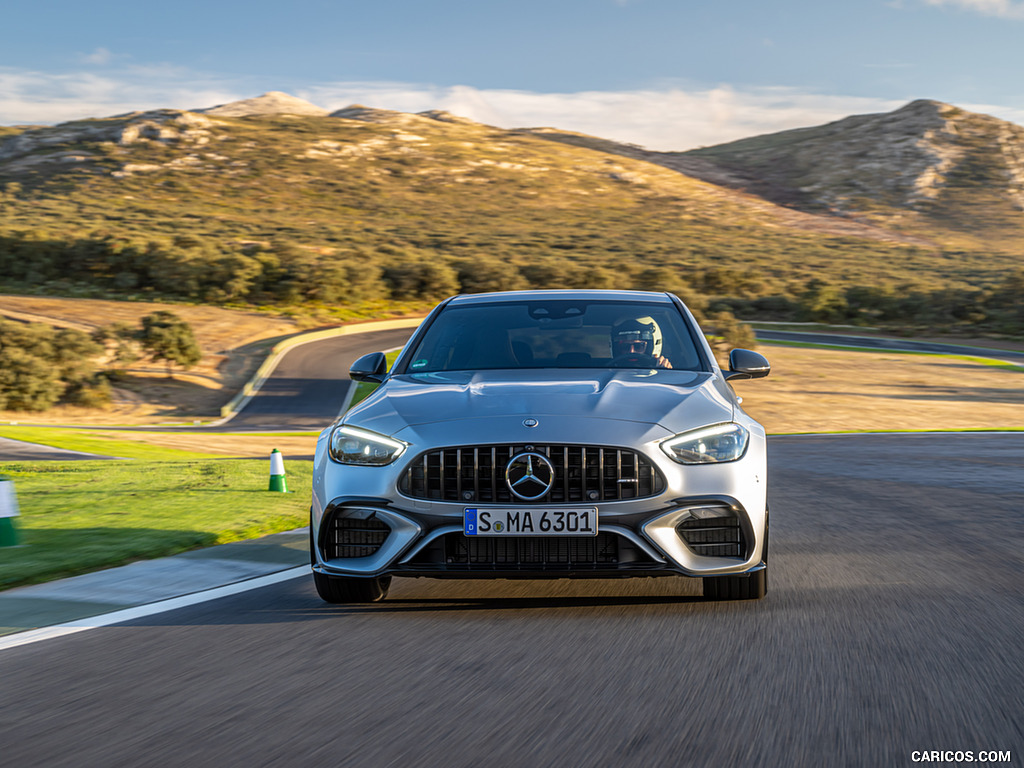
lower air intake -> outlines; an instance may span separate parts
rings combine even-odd
[[[376,518],[363,519],[334,515],[329,523],[324,538],[324,555],[325,559],[366,557],[375,554],[384,543],[391,531],[387,524]]]
[[[746,557],[746,544],[744,532],[739,519],[734,513],[727,516],[685,520],[676,526],[677,533],[696,555],[713,557]]]
[[[501,569],[523,567],[531,569],[584,567],[589,566],[618,564],[619,560],[619,537],[612,534],[599,534],[595,537],[469,537],[459,535],[448,535],[445,541],[445,554],[448,565],[459,565],[492,567]]]

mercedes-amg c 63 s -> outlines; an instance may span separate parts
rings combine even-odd
[[[367,354],[352,365],[350,378],[380,384],[374,392],[319,435],[315,456],[310,527],[312,568],[317,592],[328,603],[369,602],[385,598],[393,576],[462,578],[701,577],[705,596],[714,599],[758,599],[766,594],[768,549],[765,432],[742,409],[728,379],[765,377],[771,370],[766,359],[750,350],[733,349],[728,372],[721,370],[692,315],[677,297],[665,293],[554,290],[462,295],[443,301],[421,324],[388,371],[384,353]]]

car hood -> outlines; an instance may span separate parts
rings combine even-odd
[[[530,417],[557,416],[559,420],[580,418],[658,425],[673,433],[712,423],[731,421],[735,405],[716,388],[712,373],[669,370],[532,370],[408,374],[392,377],[370,397],[347,414],[343,421],[391,436],[406,427],[455,421],[479,420],[502,421],[513,417],[518,423]]]

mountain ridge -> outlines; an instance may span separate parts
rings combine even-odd
[[[413,115],[354,104],[332,113],[295,114],[305,103],[273,93],[204,110],[151,110],[49,126],[0,131],[0,261],[19,286],[86,280],[110,290],[228,300],[323,301],[382,296],[381,280],[391,296],[436,297],[447,291],[537,286],[632,286],[701,293],[768,308],[829,286],[891,286],[893,291],[983,288],[1020,266],[1021,214],[998,173],[1016,149],[1019,129],[936,102],[913,102],[895,113],[859,117],[684,153],[663,153],[552,128],[500,129],[433,109]],[[854,158],[881,129],[914,162],[853,179],[862,195],[836,198],[851,181],[842,175],[843,158]],[[911,205],[890,190],[915,190],[932,145],[948,149],[936,193]],[[957,130],[940,131],[951,120]]]

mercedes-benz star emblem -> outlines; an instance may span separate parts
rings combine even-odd
[[[539,499],[549,492],[555,480],[555,472],[553,464],[545,455],[534,452],[524,452],[512,457],[506,466],[505,476],[507,485],[512,494],[518,498],[527,501]]]

